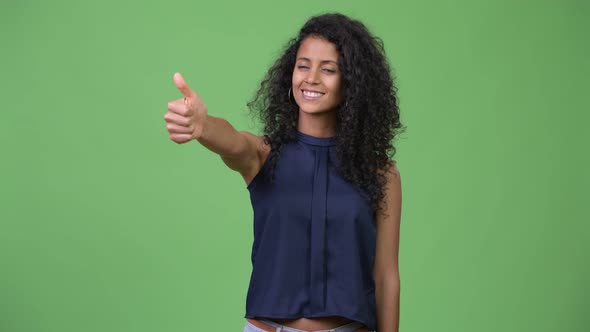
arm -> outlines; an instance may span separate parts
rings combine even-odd
[[[211,116],[207,116],[202,136],[196,140],[210,150],[220,155],[223,162],[231,169],[238,172],[248,181],[260,167],[261,161],[260,152],[263,148],[262,143],[262,138],[245,131],[238,131],[225,119]]]
[[[174,74],[174,81],[177,87],[185,97],[168,103],[168,111],[164,118],[167,123],[167,128],[170,133],[170,138],[180,144],[196,140],[212,152],[219,154],[226,165],[246,177],[257,170],[260,163],[261,138],[244,131],[239,132],[225,119],[208,115],[208,109],[198,94],[188,86],[180,74]]]
[[[390,169],[386,172],[387,184],[385,189],[385,193],[383,209],[378,212],[377,217],[377,239],[375,263],[373,269],[373,276],[375,283],[375,291],[377,310],[377,332],[397,332],[399,328],[400,281],[398,263],[399,239],[399,229],[401,214],[401,183],[399,171],[395,165],[392,163]]]

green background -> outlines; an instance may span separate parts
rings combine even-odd
[[[0,332],[98,331],[241,331],[244,324],[245,298],[251,269],[252,213],[244,181],[196,141],[179,146],[169,139],[163,118],[167,102],[183,97],[173,84],[172,75],[178,70],[207,103],[210,114],[228,119],[237,129],[258,132],[245,107],[270,64],[309,16],[329,11],[339,11],[361,20],[383,40],[398,84],[402,119],[408,129],[395,144],[402,178],[403,198],[400,252],[401,294],[400,332],[448,331],[590,331],[590,262],[588,116],[590,6],[587,1],[295,1],[291,2],[165,1],[0,1],[0,95],[2,116],[0,120]]]

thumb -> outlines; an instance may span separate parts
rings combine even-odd
[[[175,73],[173,78],[176,86],[185,97],[193,97],[195,93],[194,92],[188,85],[185,81],[181,74],[177,72],[178,73]]]

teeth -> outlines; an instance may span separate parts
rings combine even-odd
[[[307,97],[311,97],[315,98],[319,97],[323,95],[323,93],[307,91],[304,90],[303,93],[303,95]]]

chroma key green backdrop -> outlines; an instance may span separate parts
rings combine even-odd
[[[403,192],[400,256],[402,332],[520,332],[590,332],[590,225],[588,102],[590,8],[587,0],[541,1],[279,1],[72,1],[4,0],[0,2],[0,128],[0,332],[148,332],[241,331],[244,325],[245,299],[251,269],[252,213],[244,181],[197,141],[178,146],[169,139],[163,118],[167,102],[182,97],[171,81],[178,70],[207,103],[210,114],[228,119],[236,128],[259,133],[257,122],[249,117],[245,104],[282,48],[309,16],[335,10],[361,20],[383,40],[399,90],[402,120],[408,129],[396,142]]]

